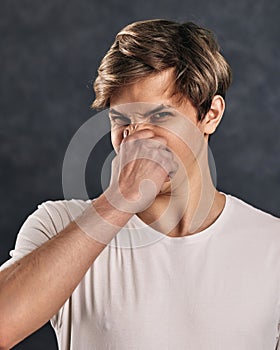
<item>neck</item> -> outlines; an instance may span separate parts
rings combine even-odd
[[[224,207],[225,203],[225,196],[216,190],[213,184],[208,164],[207,155],[206,161],[198,163],[194,162],[190,171],[179,172],[169,184],[169,189],[163,189],[156,198],[152,205],[144,211],[137,214],[140,219],[158,231],[170,236],[178,237],[197,233],[207,228],[217,219]]]

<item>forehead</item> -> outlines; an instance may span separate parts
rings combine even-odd
[[[174,82],[173,72],[170,69],[156,74],[154,74],[141,79],[134,83],[125,86],[118,89],[110,98],[110,108],[126,104],[131,104],[129,108],[132,108],[133,104],[143,112],[145,108],[154,108],[158,105],[164,104],[165,105],[172,105],[171,94],[173,90]]]
[[[128,103],[114,106],[110,108],[110,114],[120,114],[124,115],[129,114],[137,115],[147,117],[151,115],[152,114],[158,113],[165,110],[175,113],[176,111],[173,106],[161,103],[155,104],[157,103],[136,102],[132,103]]]
[[[144,78],[134,83],[125,86],[117,90],[111,97],[109,107],[120,113],[126,114],[131,113],[142,115],[150,113],[157,108],[164,106],[174,113],[186,116],[191,119],[196,123],[197,121],[197,110],[186,96],[183,100],[178,103],[178,96],[173,96],[174,88],[174,76],[173,69],[169,69],[164,71]]]

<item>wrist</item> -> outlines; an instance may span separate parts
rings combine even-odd
[[[113,238],[122,228],[132,216],[134,214],[123,212],[111,205],[110,201],[107,200],[106,196],[103,194],[91,202],[81,215],[76,218],[75,221],[80,230],[99,243],[107,245]]]
[[[127,211],[122,209],[121,199],[116,196],[112,197],[112,190],[106,189],[99,197],[92,201],[92,204],[97,213],[105,220],[111,224],[120,228],[122,228],[127,222],[134,214],[134,212]]]

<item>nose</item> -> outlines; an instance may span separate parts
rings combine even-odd
[[[141,129],[145,129],[149,128],[147,126],[148,124],[144,122],[136,122],[138,123],[132,122],[134,123],[128,124],[123,133],[124,137],[127,137],[125,136],[130,135],[135,132]]]

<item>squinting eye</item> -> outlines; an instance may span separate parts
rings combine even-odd
[[[169,112],[161,112],[156,114],[155,114],[151,117],[151,121],[154,122],[163,121],[167,119],[167,117],[171,116],[172,114]]]
[[[112,116],[111,119],[112,123],[120,126],[126,126],[130,124],[131,123],[130,119],[123,116]]]

